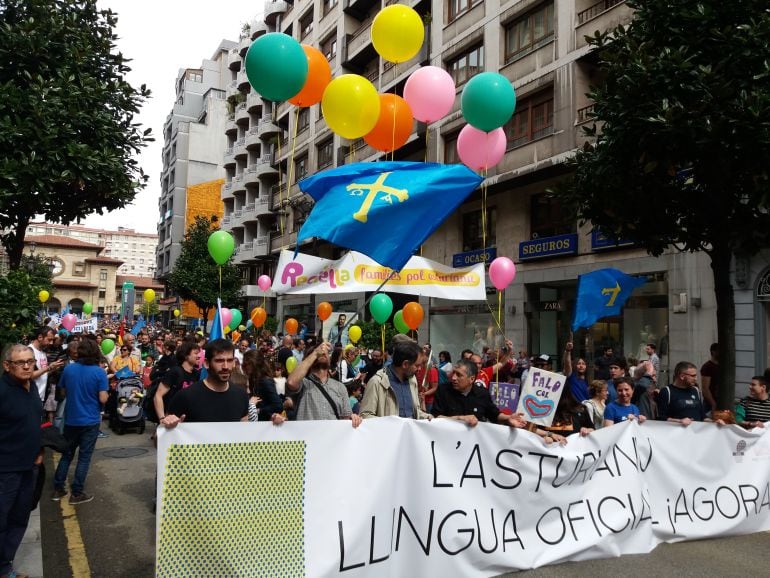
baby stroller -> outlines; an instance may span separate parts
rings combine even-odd
[[[146,425],[142,405],[145,393],[142,381],[137,375],[129,372],[128,376],[116,374],[118,380],[115,389],[110,392],[109,405],[109,425],[112,430],[121,435],[128,429],[137,429],[140,434],[144,433]]]

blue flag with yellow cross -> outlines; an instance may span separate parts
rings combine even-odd
[[[399,271],[420,246],[433,232],[482,182],[482,178],[464,165],[395,161],[350,164],[322,172],[304,179],[299,184],[300,189],[315,199],[315,206],[298,233],[297,246],[304,240],[317,237],[364,254],[381,264]]]
[[[579,276],[577,298],[572,325],[572,332],[582,327],[588,328],[601,318],[620,314],[623,306],[636,288],[647,282],[645,277],[633,277],[613,268],[606,268]]]

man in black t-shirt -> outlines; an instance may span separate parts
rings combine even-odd
[[[248,395],[244,389],[230,386],[229,381],[235,363],[233,343],[224,339],[216,339],[207,344],[205,350],[205,366],[208,371],[206,378],[179,392],[171,402],[168,412],[159,423],[168,429],[173,428],[184,421],[195,422],[225,422],[248,421]],[[273,414],[272,420],[277,426],[286,419],[281,414]]]
[[[697,369],[695,365],[689,362],[681,362],[676,365],[674,372],[674,380],[672,384],[661,389],[657,399],[659,420],[678,423],[686,427],[694,421],[706,421],[706,414],[701,393],[697,385]]]
[[[175,353],[177,365],[169,369],[163,377],[158,386],[153,402],[159,420],[163,419],[172,399],[181,391],[188,388],[199,379],[200,373],[196,368],[200,349],[195,342],[185,341],[177,348]]]

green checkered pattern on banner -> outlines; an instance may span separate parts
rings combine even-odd
[[[167,456],[156,570],[157,577],[178,578],[192,576],[235,576],[264,577],[305,575],[303,510],[305,477],[305,443],[300,441],[217,444],[175,445],[170,447]]]

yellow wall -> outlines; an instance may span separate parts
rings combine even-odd
[[[189,186],[187,189],[186,198],[185,231],[194,222],[196,217],[199,216],[210,218],[214,215],[221,221],[224,214],[224,205],[221,199],[221,189],[225,179],[219,179]]]

